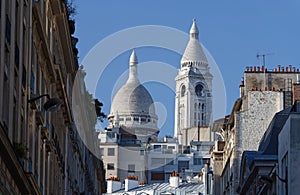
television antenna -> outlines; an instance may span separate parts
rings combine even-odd
[[[273,53],[257,53],[256,58],[257,56],[257,60],[258,59],[262,58],[263,64],[261,65],[266,66],[266,56],[273,55],[275,54]]]

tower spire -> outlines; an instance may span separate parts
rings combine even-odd
[[[130,58],[129,63],[130,67],[129,76],[129,80],[135,79],[133,80],[138,80],[138,76],[137,69],[138,60],[134,49],[133,48]]]
[[[194,17],[193,21],[190,31],[190,37],[193,38],[198,39],[199,33],[199,31],[196,24],[196,20]]]
[[[137,57],[134,49],[133,48],[130,58],[130,63],[129,61],[130,66],[137,65],[138,63]]]

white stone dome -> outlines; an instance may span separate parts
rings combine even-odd
[[[110,111],[108,118],[109,127],[121,127],[121,126],[131,133],[137,135],[140,140],[145,141],[150,137],[158,134],[157,120],[157,116],[155,112],[155,107],[153,103],[153,99],[148,91],[139,81],[137,73],[137,67],[138,63],[136,55],[134,49],[130,58],[130,64],[129,77],[126,83],[119,90],[114,97],[112,103]]]
[[[155,109],[153,104],[153,100],[150,94],[146,88],[138,82],[134,82],[130,81],[123,86],[121,88],[116,94],[113,100],[110,113],[113,114],[118,114],[119,116],[125,114],[139,114],[155,116]]]

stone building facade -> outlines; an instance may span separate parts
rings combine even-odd
[[[63,0],[41,0],[37,1],[25,0],[2,0],[0,8],[0,131],[0,179],[0,194],[78,194],[82,192],[89,194],[101,194],[101,162],[89,152],[76,132],[70,107],[72,103],[72,87],[78,66],[75,45],[71,43],[77,40],[71,36],[73,32],[65,4]],[[51,113],[51,109],[58,110]]]
[[[225,194],[237,194],[237,190],[239,186],[239,181],[240,165],[243,151],[248,150],[257,150],[261,139],[275,114],[281,110],[292,104],[293,98],[293,83],[297,83],[297,74],[299,74],[299,70],[289,66],[285,68],[275,69],[271,72],[263,67],[247,67],[244,73],[244,77],[240,86],[240,97],[234,104],[231,114],[224,118],[224,122],[215,129],[221,136],[225,143],[222,156],[223,164],[221,175],[215,175],[215,177],[221,177],[215,180],[221,182],[215,184],[215,189]],[[213,150],[213,157],[215,152],[221,153],[220,151]]]
[[[277,113],[276,114],[273,119],[260,142],[259,149],[255,151],[244,151],[241,162],[238,193],[242,194],[297,194],[299,191],[299,169],[298,167],[300,150],[299,149],[299,137],[298,128],[300,124],[300,105],[299,102]]]

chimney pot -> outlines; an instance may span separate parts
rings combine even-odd
[[[179,185],[179,176],[171,176],[169,180],[169,183],[171,187],[178,187]]]
[[[107,183],[107,193],[112,193],[121,189],[122,187],[122,183],[120,181],[108,180]]]
[[[137,180],[131,179],[126,178],[125,181],[125,190],[126,192],[134,188],[138,187],[139,183]],[[134,176],[133,177],[134,179]]]
[[[254,72],[256,72],[256,66],[254,66]]]

